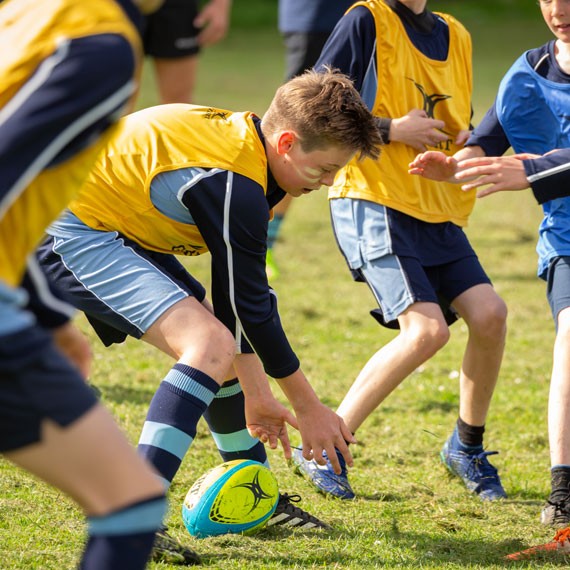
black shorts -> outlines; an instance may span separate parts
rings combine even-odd
[[[146,17],[143,32],[144,51],[146,55],[159,58],[179,58],[197,54],[200,50],[197,39],[199,29],[192,24],[199,13],[197,0],[166,0],[160,9],[152,14]]]
[[[286,73],[285,80],[288,80],[296,76],[301,74],[308,69],[312,68],[319,58],[321,51],[330,34],[329,32],[291,32],[283,34],[283,37],[286,49]]]
[[[12,451],[41,441],[41,423],[48,418],[62,427],[66,427],[82,416],[97,403],[97,399],[79,373],[53,345],[50,335],[39,327],[32,327],[12,334],[0,337],[0,452]]]

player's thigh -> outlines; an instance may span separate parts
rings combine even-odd
[[[6,453],[7,458],[63,491],[79,503],[88,515],[100,516],[152,496],[159,496],[163,489],[156,475],[137,453],[120,430],[107,410],[101,404],[97,404],[64,429],[47,418],[41,424],[41,440],[36,444]]]

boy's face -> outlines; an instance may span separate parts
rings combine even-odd
[[[570,44],[570,0],[540,0],[539,4],[541,9],[544,20],[554,35],[563,43]]]
[[[309,152],[303,151],[298,137],[292,132],[284,132],[279,135],[276,146],[276,160],[271,166],[271,171],[279,186],[289,194],[296,197],[306,194],[318,189],[322,186],[331,186],[338,171],[342,168],[351,160],[355,152],[334,146]]]

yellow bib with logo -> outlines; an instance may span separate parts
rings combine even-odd
[[[460,149],[454,143],[459,131],[469,129],[471,113],[472,74],[471,67],[471,39],[464,27],[450,15],[439,14],[449,25],[449,55],[445,61],[430,60],[412,44],[400,19],[382,0],[368,0],[351,6],[365,6],[372,12],[375,21],[377,42],[376,50],[377,90],[372,112],[376,117],[404,117],[411,109],[424,109],[429,117],[446,122],[443,131],[448,135],[448,140],[429,150],[439,150],[450,156]],[[379,160],[365,159],[361,161],[354,159],[338,174],[329,192],[329,199],[345,197],[369,200],[392,208],[424,221],[434,223],[450,221],[464,227],[474,206],[475,194],[462,192],[458,185],[433,181],[408,174],[408,165],[419,152],[398,141],[384,146]]]
[[[224,110],[185,104],[170,104],[145,109],[122,119],[117,132],[104,151],[76,200],[70,204],[70,210],[86,224],[94,229],[106,231],[117,231],[149,250],[186,255],[198,255],[208,250],[196,225],[176,221],[162,214],[151,202],[150,187],[153,178],[160,173],[190,167],[227,170],[251,178],[267,191],[267,160],[265,150],[256,129],[252,113],[234,113]]]

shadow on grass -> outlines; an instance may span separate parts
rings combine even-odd
[[[112,402],[118,404],[127,403],[148,406],[157,388],[153,385],[148,387],[139,387],[135,388],[116,385],[96,384],[91,386],[99,392],[99,396],[102,401]]]
[[[266,530],[248,539],[252,543],[239,545],[239,551],[235,550],[235,538],[225,541],[217,542],[215,550],[228,546],[230,552],[208,555],[206,543],[202,557],[204,563],[214,565],[234,556],[247,566],[247,560],[254,564],[301,568],[309,567],[366,568],[394,567],[403,568],[489,567],[498,568],[536,568],[543,564],[549,567],[570,567],[570,556],[566,553],[536,553],[531,560],[515,561],[506,560],[505,556],[534,546],[513,538],[495,541],[486,539],[467,539],[456,536],[400,531],[395,520],[390,531],[336,531],[316,534],[314,530],[301,531],[282,527]],[[279,546],[271,548],[270,543],[296,537],[303,539],[318,538],[318,548],[307,547],[296,549],[289,549],[284,553],[278,552]],[[351,549],[350,544],[358,544],[357,548]]]

